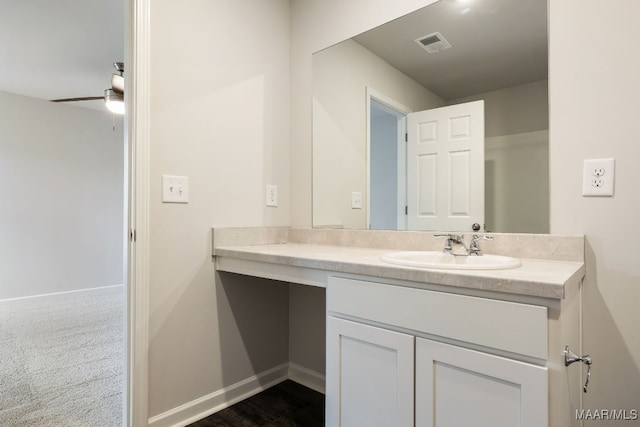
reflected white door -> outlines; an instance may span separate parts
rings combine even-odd
[[[484,101],[475,101],[456,105],[411,113],[407,117],[407,174],[408,228],[414,230],[472,230],[473,223],[484,224]]]

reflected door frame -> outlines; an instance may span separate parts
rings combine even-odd
[[[396,209],[397,219],[396,230],[407,230],[407,224],[406,208],[407,204],[407,192],[406,151],[406,116],[413,111],[408,107],[371,87],[367,86],[366,91],[366,186],[366,228],[371,230],[371,196],[372,190],[371,186],[372,176],[371,160],[372,144],[372,134],[371,130],[372,120],[372,104],[380,105],[383,110],[397,118],[397,196]]]

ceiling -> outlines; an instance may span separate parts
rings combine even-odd
[[[547,2],[543,0],[441,0],[436,3],[360,35],[355,40],[445,99],[449,100],[547,78]],[[0,0],[0,90],[47,100],[62,98],[100,96],[109,87],[114,61],[124,61],[124,0]],[[454,47],[435,54],[427,53],[413,40],[436,31],[440,32]],[[104,109],[103,101],[69,103],[84,107]]]
[[[446,100],[452,100],[476,94],[546,79],[548,74],[547,0],[441,0],[440,1],[355,37],[356,41]],[[414,41],[419,38],[439,31],[453,47],[430,55]]]
[[[110,86],[111,74],[115,72],[112,64],[117,61],[124,61],[124,0],[0,0],[0,91],[4,91],[47,100],[76,97],[101,96]],[[106,110],[101,100],[71,103],[79,106]]]

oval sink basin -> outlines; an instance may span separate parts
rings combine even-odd
[[[516,268],[521,266],[521,262],[515,258],[505,256],[493,255],[471,256],[456,256],[436,251],[410,251],[406,252],[398,252],[386,254],[381,256],[381,261],[397,265],[433,269],[483,270],[508,269]]]

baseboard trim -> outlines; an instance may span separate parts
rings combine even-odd
[[[41,294],[31,295],[17,297],[13,297],[4,299],[0,299],[0,302],[5,302],[36,298],[53,296],[91,291],[95,291],[107,289],[111,288],[124,287],[124,284],[118,284],[116,285],[110,285],[97,287],[76,289],[74,290],[61,291],[57,292]]]
[[[183,427],[208,416],[238,402],[254,395],[270,387],[287,379],[288,375],[288,363],[286,363],[253,376],[220,390],[187,403],[166,412],[150,418],[148,423],[149,427]]]
[[[325,375],[321,374],[317,372],[294,363],[289,362],[288,377],[291,380],[320,393],[325,394]]]
[[[204,418],[281,382],[290,379],[314,390],[324,393],[324,375],[292,363],[285,363],[276,367],[253,376],[220,390],[192,401],[148,419],[148,427],[183,427]]]

